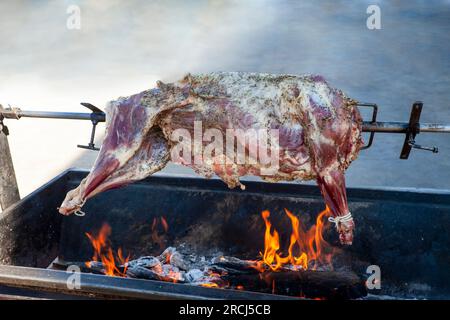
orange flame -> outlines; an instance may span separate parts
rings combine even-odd
[[[280,270],[284,266],[289,265],[295,270],[301,269],[305,270],[309,268],[313,261],[312,269],[315,270],[319,265],[319,263],[331,264],[331,254],[323,252],[329,245],[324,239],[322,235],[324,224],[323,218],[330,215],[328,207],[317,216],[316,224],[306,231],[297,217],[287,209],[284,210],[291,222],[292,230],[287,255],[283,257],[280,248],[280,240],[279,233],[274,228],[272,232],[272,223],[269,221],[270,213],[267,209],[262,212],[262,217],[265,223],[264,252],[262,255],[262,260],[264,264],[274,271]]]
[[[119,248],[116,255],[114,254],[109,241],[108,238],[111,234],[111,228],[108,223],[104,223],[96,236],[88,233],[85,233],[89,239],[94,249],[94,254],[91,261],[98,261],[102,262],[104,268],[104,272],[106,275],[123,277],[126,276],[126,266],[123,271],[119,270],[118,265],[124,265],[129,261],[129,256],[124,259],[123,253],[121,248]],[[85,264],[89,267],[91,266],[90,261]]]
[[[165,218],[163,217],[165,216],[161,216],[161,223],[165,232],[167,233],[168,232],[168,228],[169,228],[168,224]]]
[[[212,283],[203,283],[199,286],[205,287],[212,288],[219,288],[219,285],[215,283],[211,282]]]
[[[161,250],[165,247],[164,238],[164,234],[168,233],[169,226],[166,220],[163,216],[159,217],[155,217],[152,222],[151,231],[151,238],[154,244],[158,245]],[[162,228],[158,228],[159,224],[162,226],[163,231],[157,230]]]

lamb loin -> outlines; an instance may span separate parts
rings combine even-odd
[[[306,75],[302,76],[235,72],[218,72],[209,74],[187,75],[179,82],[168,84],[158,82],[156,88],[110,102],[106,110],[106,135],[97,159],[90,173],[77,188],[69,192],[59,210],[63,214],[68,215],[81,209],[86,200],[101,192],[140,180],[162,169],[170,160],[191,167],[199,174],[206,177],[216,174],[231,188],[238,186],[245,188],[238,179],[246,174],[260,176],[267,181],[316,180],[332,216],[330,221],[335,222],[342,244],[352,244],[354,223],[347,205],[344,172],[357,155],[362,145],[361,133],[362,121],[355,101],[349,98],[339,90],[331,88],[321,76]],[[222,153],[225,136],[227,151]],[[230,148],[237,153],[230,153]]]

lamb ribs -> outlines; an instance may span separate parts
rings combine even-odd
[[[206,177],[217,175],[231,188],[238,186],[244,188],[239,178],[245,175],[254,175],[270,182],[315,179],[332,214],[342,243],[352,244],[354,224],[347,205],[344,172],[357,155],[362,145],[361,133],[362,120],[354,100],[349,98],[339,90],[331,88],[321,76],[307,75],[303,76],[232,72],[219,72],[207,74],[193,75],[189,74],[176,83],[165,84],[159,81],[156,88],[110,102],[106,111],[106,135],[97,159],[91,171],[78,187],[68,193],[60,209],[60,213],[68,215],[81,209],[86,200],[101,192],[140,180],[160,170],[170,161],[191,167],[199,174]],[[247,140],[248,136],[239,136],[239,132],[271,132],[277,131],[277,139],[267,142],[268,154],[277,156],[277,169],[269,168],[272,164],[262,160],[254,144],[256,140]],[[215,149],[209,153],[204,152],[221,134],[224,138],[229,133],[235,134],[234,148],[245,152],[245,161],[240,163]],[[178,132],[183,132],[194,139],[174,139]],[[199,144],[194,141],[199,130],[203,135]],[[191,149],[191,153],[183,152]]]

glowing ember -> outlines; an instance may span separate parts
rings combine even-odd
[[[202,287],[215,288],[219,288],[219,285],[215,283],[202,283],[201,285]]]

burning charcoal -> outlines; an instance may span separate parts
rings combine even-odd
[[[213,266],[218,270],[225,269],[229,273],[257,273],[260,267],[256,261],[248,260],[242,260],[234,257],[222,256],[212,260]]]
[[[210,266],[206,266],[203,271],[203,272],[199,270],[202,274],[201,276],[196,279],[192,282],[190,283],[193,285],[207,287],[223,288],[228,287],[229,283],[222,278],[222,277],[227,274],[227,273],[226,269],[222,274],[221,272],[217,272]],[[196,271],[196,275],[198,276],[201,274],[197,272]]]
[[[162,267],[162,278],[167,281],[180,282],[184,282],[185,280],[183,274],[178,268],[173,266],[169,264],[164,264]]]
[[[86,263],[85,264],[86,268],[82,268],[83,273],[84,272],[101,274],[113,276],[125,276],[125,266],[119,265],[113,264],[115,263],[106,264],[102,262],[96,261],[90,261]]]
[[[69,267],[74,266],[75,266],[79,267],[81,272],[85,273],[104,274],[104,268],[102,264],[100,265],[92,264],[95,267],[90,267],[87,265],[91,265],[92,261],[87,263],[81,262],[67,262],[60,260],[56,261],[54,261],[49,267],[50,269],[66,271]]]
[[[89,261],[91,262],[87,262],[86,265],[89,269],[95,272],[105,273],[105,268],[103,263],[98,261]]]
[[[185,278],[187,282],[195,282],[201,279],[204,275],[204,274],[201,270],[197,269],[191,269],[185,274]]]
[[[189,257],[189,261],[192,263],[196,262],[197,260],[197,256],[193,254],[191,254],[187,257]]]
[[[88,267],[92,268],[93,269],[103,269],[104,267],[103,263],[98,261],[91,261],[87,263]]]
[[[160,256],[158,256],[159,261],[161,261],[163,263],[169,263],[170,261],[170,257],[176,252],[176,248],[172,247],[167,247]]]
[[[213,264],[224,264],[239,265],[246,266],[250,264],[252,262],[248,260],[242,260],[238,258],[234,257],[226,256],[221,256],[219,257],[213,258],[212,261]]]
[[[127,276],[133,278],[138,278],[150,280],[158,280],[174,282],[184,282],[183,273],[177,268],[169,264],[162,265],[155,265],[155,267],[151,269],[141,266],[135,264],[129,266],[127,270]]]
[[[213,288],[224,288],[228,287],[228,283],[221,278],[215,275],[211,276],[206,275],[191,283],[193,285],[206,287]]]
[[[180,253],[176,251],[171,255],[170,256],[169,260],[171,265],[185,271],[189,270],[189,268],[183,257]]]
[[[131,278],[135,278],[151,280],[160,280],[160,275],[159,275],[155,272],[144,267],[136,265],[132,265],[134,266],[129,266],[126,272],[127,276]]]
[[[153,268],[158,265],[161,265],[161,263],[156,257],[150,256],[146,256],[133,260],[132,260],[125,264],[129,267],[136,266],[148,268]]]
[[[223,268],[216,265],[211,265],[213,266],[209,266],[206,268],[208,272],[211,272],[223,275],[225,275],[229,273],[229,269]],[[237,271],[236,271],[235,273],[242,273]],[[233,271],[235,270],[231,270],[232,275],[233,273]]]

